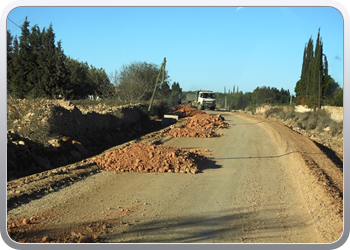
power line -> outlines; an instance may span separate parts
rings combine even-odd
[[[14,24],[21,29],[23,29],[19,26],[9,18],[7,19],[9,20]]]

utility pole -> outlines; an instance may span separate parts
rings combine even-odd
[[[155,86],[151,99],[148,109],[148,114],[150,111],[152,106],[156,91],[158,87],[158,85],[162,85],[164,81],[165,69],[166,59],[164,56],[164,60],[160,68],[156,81]],[[160,84],[158,84],[159,78],[162,71],[162,80]]]

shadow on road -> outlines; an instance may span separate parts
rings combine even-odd
[[[203,161],[200,163],[198,169],[199,167],[200,172],[203,172],[204,170],[211,169],[218,169],[222,167],[222,166],[215,163],[217,162],[209,159],[208,159],[204,161]]]
[[[251,126],[256,125],[262,123],[270,123],[272,122],[267,120],[265,121],[254,122],[242,123],[236,123],[231,125],[234,126],[247,126],[247,125]]]
[[[311,155],[311,154],[315,155],[317,154],[321,155],[321,153],[309,153],[297,151],[294,151],[279,155],[261,156],[247,156],[239,157],[221,158],[214,158],[218,160],[229,159],[267,159],[278,158],[286,156],[294,153],[298,153],[306,155]]]
[[[220,242],[224,243],[237,242],[249,242],[250,240],[254,242],[270,242],[274,239],[279,238],[283,232],[286,233],[286,226],[289,231],[294,229],[299,230],[310,225],[311,221],[307,218],[302,218],[299,216],[284,216],[279,214],[280,210],[272,208],[264,208],[253,212],[239,212],[252,209],[237,209],[237,212],[230,210],[210,213],[193,216],[175,216],[165,219],[154,220],[150,222],[138,223],[133,226],[127,233],[122,235],[122,242],[129,243],[136,243],[140,242],[147,243],[177,243]],[[262,219],[256,216],[257,213],[268,214],[272,216],[270,218]]]

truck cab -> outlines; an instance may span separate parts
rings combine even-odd
[[[201,91],[197,91],[197,107],[200,111],[201,110],[208,108],[212,110],[214,110],[216,106],[215,93],[214,95],[213,91],[205,91],[199,90]]]

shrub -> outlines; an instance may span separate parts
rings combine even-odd
[[[285,119],[291,119],[295,118],[296,114],[295,111],[291,111],[293,112],[287,112],[286,115]]]
[[[307,112],[303,113],[298,113],[298,115],[297,115],[299,120],[305,123],[306,123],[309,118],[311,114],[311,112]]]
[[[340,122],[333,121],[330,126],[331,135],[334,136],[338,134],[343,131],[343,124],[344,123]]]
[[[316,129],[320,131],[328,127],[332,124],[332,121],[330,117],[326,117],[320,116],[317,120],[317,125]]]
[[[273,114],[275,114],[281,111],[283,111],[281,108],[275,107],[274,108],[266,110],[265,112],[265,116],[267,117]]]
[[[296,121],[294,126],[297,127],[302,128],[300,129],[304,129],[304,127],[301,121],[298,120]]]
[[[282,119],[284,120],[286,116],[286,112],[285,112],[282,110],[278,112],[277,115],[278,116]]]
[[[310,116],[308,120],[307,119],[306,129],[308,130],[312,130],[316,128],[317,126],[317,120],[315,116]]]
[[[314,112],[313,114],[317,120],[317,125],[316,129],[320,131],[327,127],[328,127],[332,124],[333,120],[331,119],[330,114],[325,111],[327,110],[322,109]]]

